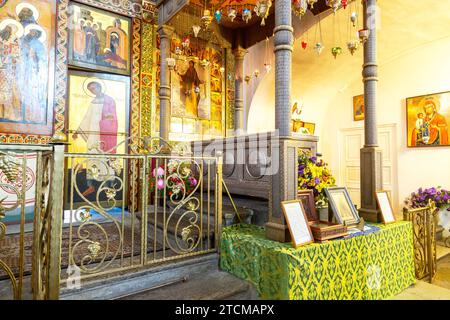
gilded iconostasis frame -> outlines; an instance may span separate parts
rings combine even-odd
[[[5,129],[0,126],[0,143],[48,144],[52,137],[64,137],[68,135],[68,82],[69,68],[74,69],[78,67],[74,65],[69,66],[69,26],[71,26],[71,3],[87,6],[126,18],[131,20],[131,38],[129,52],[131,56],[129,76],[131,85],[129,123],[129,135],[135,137],[156,135],[157,129],[156,123],[157,119],[156,111],[158,102],[157,97],[157,65],[158,61],[156,12],[156,8],[146,2],[142,5],[137,1],[91,0],[56,0],[54,15],[53,43],[49,56],[54,58],[54,72],[49,73],[50,84],[54,84],[51,90],[53,99],[52,104],[49,103],[47,110],[53,118],[53,127],[44,134],[34,130],[24,130],[16,133]],[[228,132],[234,128],[233,120],[234,88],[234,57],[231,52],[230,44],[217,36],[214,31],[210,33],[214,39],[208,39],[208,47],[211,43],[216,47],[222,47],[222,66],[226,71],[223,76],[222,83],[222,135],[226,137]],[[79,67],[80,69],[94,72],[108,72],[108,70],[99,70]],[[39,0],[31,0],[32,3]]]

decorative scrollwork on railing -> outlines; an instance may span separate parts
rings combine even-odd
[[[19,175],[20,169],[20,165],[12,153],[8,153],[0,152],[0,169],[5,175],[8,180],[8,181],[12,183],[16,181]]]
[[[437,212],[434,203],[429,203],[428,207],[413,209],[404,208],[404,219],[412,222],[413,226],[413,240],[414,250],[415,270],[416,278],[421,279],[428,276],[432,279],[436,272],[436,235],[435,220]]]
[[[78,239],[71,247],[72,238],[69,240],[70,254],[69,252],[70,263],[79,267],[82,272],[89,273],[96,273],[108,267],[118,257],[123,245],[123,236],[119,221],[107,212],[116,207],[118,201],[117,196],[123,190],[124,182],[120,175],[122,172],[122,159],[111,156],[103,158],[95,157],[90,158],[87,154],[85,159],[83,160],[74,167],[74,177],[81,173],[82,168],[86,168],[86,179],[96,181],[100,183],[95,195],[95,201],[90,201],[80,189],[76,179],[72,179],[72,186],[76,193],[86,204],[78,208],[75,212],[74,216],[81,216],[81,222],[76,232]],[[112,256],[109,257],[110,245],[109,233],[98,223],[90,220],[90,214],[91,210],[95,211],[108,221],[113,223],[119,236],[119,244],[116,250],[112,252]],[[94,233],[91,229],[98,230],[100,233],[102,241],[98,239],[99,233],[95,233],[96,239],[91,239]],[[82,253],[78,263],[75,258],[78,252]]]
[[[175,243],[171,242],[166,231],[165,237],[168,245],[172,250],[178,254],[184,254],[194,251],[199,245],[202,235],[202,226],[199,222],[199,216],[204,213],[198,212],[202,201],[196,193],[203,182],[203,177],[201,167],[197,161],[193,160],[183,160],[171,159],[168,165],[169,173],[166,178],[166,185],[169,195],[169,202],[176,206],[169,215],[166,221],[165,230],[167,230],[172,221],[175,221],[174,233],[175,235]],[[181,234],[181,239],[177,236]]]
[[[6,235],[7,229],[6,225],[2,221],[5,217],[7,212],[15,209],[19,207],[22,203],[22,198],[21,193],[17,187],[13,185],[9,184],[0,183],[0,187],[7,188],[11,190],[15,193],[17,198],[15,203],[9,206],[4,205],[4,201],[8,198],[6,197],[0,200],[0,243],[4,239]],[[0,259],[0,270],[3,270],[7,275],[10,280],[14,299],[19,299],[19,290],[16,278],[10,266],[8,266],[5,262]],[[3,167],[1,170],[3,171]],[[0,157],[1,160],[1,154]]]

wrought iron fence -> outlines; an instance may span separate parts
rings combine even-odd
[[[20,145],[9,145],[1,144],[0,149],[0,299],[52,299],[57,298],[59,290],[59,240],[62,192],[63,158],[64,146],[60,145],[46,146]]]
[[[182,152],[164,153],[161,148],[147,148],[139,154],[116,154],[112,153],[92,154],[65,154],[67,171],[62,235],[61,282],[69,288],[80,285],[79,281],[154,264],[217,251],[221,222],[221,199],[222,193],[221,158],[191,156]]]
[[[156,139],[150,139],[127,140],[131,154],[116,154],[117,147],[107,152],[85,153],[64,153],[65,145],[59,144],[42,146],[22,145],[0,145],[0,299],[58,299],[62,287],[76,288],[87,279],[106,277],[114,273],[129,271],[133,269],[217,251],[222,219],[222,157],[206,157],[192,156],[180,145],[171,146]]]
[[[404,208],[403,210],[404,220],[411,221],[413,225],[413,238],[414,250],[415,270],[416,278],[421,279],[428,277],[430,283],[432,282],[436,274],[437,268],[436,243],[436,219],[437,211],[434,202],[431,201],[427,207],[412,209]]]

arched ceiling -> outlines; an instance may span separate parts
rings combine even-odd
[[[310,50],[301,49],[301,41],[297,40],[294,47],[292,70],[293,76],[293,87],[298,88],[304,92],[322,92],[326,87],[329,94],[343,90],[353,81],[361,77],[361,67],[363,62],[362,47],[352,56],[345,45],[348,40],[347,29],[349,11],[340,9],[337,14],[326,17],[321,23],[324,43],[326,47],[319,57],[313,49],[315,25],[308,32]],[[389,1],[378,1],[379,11],[379,22],[377,34],[378,38],[378,64],[382,65],[397,58],[415,48],[444,37],[450,36],[450,15],[450,1],[409,1],[406,5],[403,0],[391,0]],[[335,59],[330,52],[334,43],[338,43],[343,49],[343,54]],[[333,30],[340,27],[341,31],[341,39],[340,44],[338,33],[333,34]],[[352,37],[356,40],[356,34]],[[345,78],[340,77],[345,74]]]

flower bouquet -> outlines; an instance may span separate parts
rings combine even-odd
[[[442,209],[446,208],[450,212],[450,207],[448,207],[450,204],[450,192],[440,187],[425,188],[427,189],[419,188],[416,192],[412,192],[410,196],[406,198],[404,202],[407,208],[411,208],[413,209],[417,208],[426,207],[430,200],[434,202],[437,208]]]
[[[406,207],[410,209],[414,209],[428,206],[430,201],[434,202],[437,213],[435,217],[436,231],[436,241],[446,237],[445,244],[450,247],[450,192],[438,186],[424,189],[420,187],[416,192],[412,192],[410,196],[406,198],[404,202]]]
[[[157,193],[161,197],[165,195],[172,201],[180,201],[185,198],[195,190],[198,184],[198,182],[191,168],[191,161],[170,160],[167,165],[168,166],[161,165],[152,171],[152,177],[150,177],[150,193],[153,194]]]
[[[313,190],[315,201],[317,207],[323,207],[327,205],[328,201],[324,189],[335,185],[336,181],[328,167],[327,163],[322,160],[319,160],[308,151],[300,150],[298,158],[298,189],[308,189]]]

